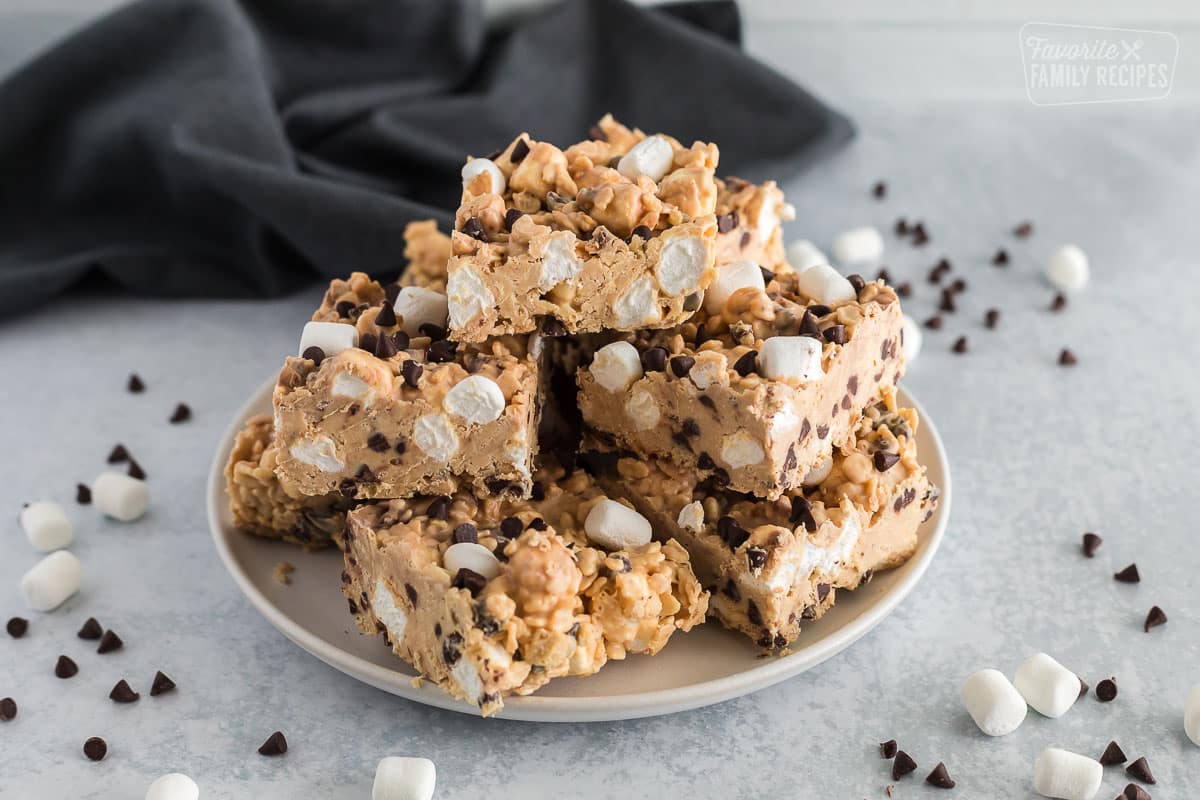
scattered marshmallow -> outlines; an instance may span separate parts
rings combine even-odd
[[[102,512],[108,516],[126,522],[134,521],[143,515],[149,503],[149,491],[145,482],[123,474],[112,472],[105,472],[96,478],[92,485],[93,503]]]
[[[484,424],[492,422],[499,418],[505,409],[506,401],[502,390],[494,380],[482,375],[473,375],[465,378],[453,386],[443,397],[443,407],[449,413],[462,419],[470,424]]]
[[[759,353],[758,360],[762,374],[769,379],[780,379],[793,378],[803,383],[818,380],[825,375],[822,365],[822,343],[814,338],[803,336],[775,336],[765,340]]]
[[[798,240],[790,243],[786,250],[786,259],[796,272],[802,272],[816,265],[829,263],[828,257],[818,248],[808,240]]]
[[[882,258],[884,250],[884,240],[878,229],[870,226],[864,226],[847,230],[841,233],[834,239],[833,246],[834,255],[840,264],[847,265],[873,263]]]
[[[436,771],[434,763],[428,759],[413,757],[388,757],[381,760],[378,765],[372,790],[371,800],[432,800],[436,782]]]
[[[56,608],[77,592],[81,584],[82,576],[82,567],[77,557],[68,551],[60,550],[45,557],[22,577],[20,587],[28,606],[37,611],[47,612]]]
[[[1002,673],[994,669],[984,669],[971,674],[963,684],[960,693],[964,706],[981,731],[989,736],[1003,736],[1015,731],[1025,719],[1027,712],[1027,705],[1024,698]]]
[[[31,544],[40,552],[49,552],[69,546],[73,537],[72,526],[60,504],[49,501],[38,501],[29,504],[23,508],[19,515],[19,522]]]
[[[610,392],[624,391],[633,383],[643,376],[640,356],[635,346],[626,341],[616,341],[604,346],[597,351],[591,364],[590,371],[597,382],[604,388]]]
[[[358,343],[358,332],[354,325],[337,322],[309,322],[304,325],[299,347],[299,355],[303,356],[304,352],[310,347],[317,347],[321,349],[325,356],[331,356],[343,350],[356,347]]]
[[[670,143],[661,136],[654,135],[644,139],[628,151],[618,162],[617,169],[620,174],[634,181],[643,174],[657,183],[669,172],[673,164],[674,150]]]
[[[1034,787],[1037,792],[1045,797],[1054,798],[1061,800],[1091,800],[1098,792],[1103,779],[1103,767],[1099,762],[1088,757],[1057,748],[1047,748],[1037,758],[1034,768]]]
[[[800,292],[822,304],[832,306],[852,301],[857,298],[857,293],[851,283],[835,269],[827,264],[818,264],[798,273],[797,286]]]
[[[507,185],[505,176],[498,166],[489,158],[473,158],[462,167],[461,174],[464,192],[479,174],[486,173],[491,179],[488,191],[493,194],[502,194],[505,190]]]
[[[668,239],[663,244],[656,269],[656,275],[664,292],[672,296],[695,291],[699,288],[701,278],[708,264],[710,253],[709,248],[699,236],[676,236]]]
[[[765,292],[765,281],[760,267],[753,261],[743,260],[721,266],[717,269],[715,278],[706,290],[704,304],[706,311],[713,314],[721,312],[728,299],[737,291],[744,288],[753,288]]]
[[[833,456],[829,455],[821,463],[811,468],[801,481],[803,487],[808,488],[818,485],[826,480],[829,476],[831,472],[833,464]]]
[[[1200,747],[1200,686],[1196,686],[1189,692],[1185,704],[1185,731],[1190,740]]]
[[[903,315],[902,331],[903,341],[903,351],[906,362],[911,363],[917,359],[921,351],[923,340],[923,334],[918,325],[907,315]]]
[[[149,788],[145,796],[145,800],[199,800],[199,786],[189,777],[180,773],[172,773],[163,776],[154,781]]]
[[[1037,653],[1024,661],[1017,669],[1013,683],[1028,704],[1041,714],[1050,718],[1061,717],[1079,698],[1081,685],[1079,677],[1046,653]]]
[[[444,328],[447,322],[448,312],[448,297],[443,293],[423,287],[409,286],[400,290],[393,304],[394,312],[402,319],[401,328],[411,336],[418,335],[420,326],[424,324],[433,324]]]
[[[1046,274],[1049,281],[1056,287],[1065,291],[1077,291],[1083,289],[1088,282],[1090,273],[1089,260],[1085,252],[1077,246],[1069,244],[1062,246],[1052,254],[1047,265]]]
[[[607,550],[616,550],[648,544],[652,537],[651,524],[644,516],[625,505],[605,497],[595,504],[589,512],[585,520],[584,527],[589,541]]]
[[[499,575],[501,571],[501,564],[493,552],[486,547],[477,543],[469,542],[458,542],[449,546],[444,553],[443,562],[446,569],[453,576],[457,574],[460,569],[467,569],[480,575],[489,580]]]

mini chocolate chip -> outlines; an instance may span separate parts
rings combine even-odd
[[[153,679],[150,694],[153,698],[176,689],[176,683],[161,671],[157,671]]]
[[[968,352],[968,341],[966,336],[960,336],[953,344],[952,349],[954,353],[961,354]]]
[[[940,330],[944,322],[940,316],[936,315],[927,319],[924,323],[925,327],[932,330]]]
[[[895,221],[894,230],[895,234],[902,237],[908,235],[910,232],[910,227],[905,217],[900,217]]]
[[[872,188],[872,194],[875,199],[879,199],[881,200],[885,198],[887,194],[887,184],[883,181],[877,181]]]
[[[362,483],[371,483],[376,481],[376,476],[366,463],[360,465],[354,476],[356,481]]]
[[[954,298],[954,294],[952,290],[948,288],[943,289],[938,307],[942,312],[952,313],[956,311],[956,304]]]
[[[824,583],[818,583],[816,589],[816,593],[818,604],[823,603],[828,596],[832,588],[830,584]]]
[[[106,459],[109,464],[123,463],[129,460],[130,455],[127,449],[121,444],[115,445]]]
[[[28,632],[28,620],[18,617],[14,617],[7,620],[6,629],[8,635],[15,639],[21,638]]]
[[[548,525],[544,519],[540,517],[537,517],[530,521],[527,527],[534,530],[541,531],[547,530]]]
[[[418,388],[420,379],[423,373],[423,366],[412,358],[404,362],[401,367],[401,372],[404,382],[409,386],[413,388]]]
[[[519,219],[524,216],[524,213],[515,208],[509,208],[505,214],[505,223],[510,231]]]
[[[757,626],[762,626],[763,622],[760,611],[755,603],[751,600],[747,600],[747,616],[750,623]],[[770,646],[772,639],[767,636],[767,642],[761,646]]]
[[[447,329],[434,323],[427,322],[419,324],[418,329],[419,335],[425,336],[435,341],[447,338]]]
[[[1127,583],[1140,583],[1140,575],[1136,563],[1133,563],[1114,574],[1114,579],[1120,582]]]
[[[443,495],[432,500],[429,504],[426,510],[426,515],[431,519],[444,520],[448,518],[448,510],[452,499]]]
[[[873,462],[877,471],[882,472],[886,472],[900,460],[900,455],[886,451],[878,450],[873,454]]]
[[[326,356],[322,348],[315,346],[310,346],[303,351],[302,357],[309,360],[313,361],[315,366],[319,366]]]
[[[698,293],[691,293],[684,298],[683,305],[683,310],[689,312],[697,310],[699,308],[702,298],[702,294]]]
[[[997,266],[1003,266],[1009,264],[1009,255],[1005,249],[1001,248],[996,251],[992,258],[991,263]]]
[[[1000,317],[1000,313],[998,309],[992,308],[985,311],[984,322],[985,326],[989,329],[994,329],[997,327]]]
[[[701,432],[700,426],[696,420],[692,418],[685,418],[682,423],[682,431],[684,435],[690,438],[696,438],[700,436]]]
[[[536,502],[542,502],[545,498],[545,489],[541,482],[537,481],[534,481],[531,488],[530,498]]]
[[[1126,773],[1132,777],[1144,783],[1152,785],[1157,784],[1145,757],[1143,756],[1130,763],[1126,768]]]
[[[885,759],[890,759],[896,756],[898,749],[898,743],[894,738],[885,742],[880,743],[879,746],[881,757]]]
[[[1092,558],[1102,543],[1101,537],[1096,534],[1091,532],[1083,533],[1082,542],[1082,552],[1087,558]]]
[[[71,659],[65,655],[60,655],[56,663],[54,672],[57,678],[62,679],[68,679],[75,676],[79,670],[77,664]]]
[[[147,476],[144,470],[136,460],[130,459],[127,471],[128,475],[138,480],[145,480]]]
[[[846,340],[845,325],[837,324],[825,329],[823,333],[824,339],[828,342],[835,344],[845,344]]]
[[[914,771],[918,765],[904,750],[898,750],[894,759],[891,774],[893,780],[898,780]]]
[[[376,325],[382,327],[391,327],[397,325],[397,319],[392,302],[384,302],[374,320]]]
[[[92,501],[92,494],[90,489],[86,484],[78,483],[76,489],[76,503],[83,505],[89,505]]]
[[[1114,679],[1107,678],[1100,681],[1097,685],[1095,691],[1097,699],[1101,702],[1109,702],[1115,699],[1118,693],[1118,689]]]
[[[427,358],[430,362],[437,363],[446,363],[454,360],[457,348],[457,343],[452,341],[443,339],[433,342],[428,349],[427,354]]]
[[[770,270],[765,267],[760,266],[760,271],[763,277],[764,284],[769,284],[775,279],[776,275],[775,271]]]
[[[803,524],[807,530],[811,531],[816,529],[817,525],[813,515],[811,503],[801,495],[797,494],[791,498],[791,507],[789,517],[789,523],[792,525]]]
[[[745,377],[757,371],[757,352],[754,350],[749,350],[737,359],[732,367],[740,376]]]
[[[907,298],[911,296],[913,289],[911,282],[906,281],[897,285],[895,288],[897,295],[902,298]]]
[[[1144,623],[1144,631],[1148,633],[1150,629],[1165,624],[1168,620],[1166,614],[1157,604],[1150,609]]]
[[[889,271],[885,268],[881,268],[877,274],[876,279],[885,283],[891,283],[891,277]]]
[[[671,370],[674,375],[679,378],[683,378],[687,376],[695,364],[695,358],[684,355],[678,355],[670,359]]]
[[[406,451],[406,443],[403,438],[398,438],[398,439],[393,447],[393,451],[398,455],[403,455]],[[399,459],[394,459],[391,463],[396,466],[399,462]]]
[[[648,241],[653,235],[652,231],[647,225],[639,225],[632,230],[632,236],[636,236]]]
[[[1029,221],[1023,221],[1014,228],[1013,232],[1016,237],[1021,238],[1025,238],[1031,235],[1033,231],[1033,224]]]
[[[1080,684],[1080,688],[1079,693],[1077,697],[1081,698],[1087,694],[1090,688],[1086,681],[1080,677],[1077,676]]]
[[[128,377],[127,388],[130,393],[141,393],[146,389],[145,385],[141,378],[135,372]]]
[[[948,789],[954,788],[956,784],[954,780],[950,777],[944,763],[939,762],[932,772],[926,778],[926,783],[937,788]]]
[[[285,754],[289,748],[285,737],[283,733],[279,731],[274,731],[258,749],[258,754],[270,757]]]
[[[396,355],[399,351],[394,338],[385,333],[381,333],[376,341],[373,353],[376,357],[385,360],[389,359]]]
[[[373,333],[368,332],[361,335],[358,346],[359,349],[373,354],[376,348],[378,337]]]
[[[664,371],[669,354],[665,347],[657,346],[649,348],[642,353],[640,359],[644,371],[651,372],[655,372]]]
[[[595,141],[607,141],[607,135],[599,125],[593,125],[589,128],[588,133],[589,139]]]
[[[344,300],[335,304],[335,310],[341,318],[349,318],[354,311],[355,305],[352,301]]]
[[[968,287],[967,281],[962,278],[957,278],[948,288],[949,291],[957,294],[960,294],[966,291]]]
[[[98,762],[103,760],[107,753],[107,745],[104,739],[97,737],[90,737],[85,742],[83,746],[83,752],[88,759],[94,762]]]
[[[82,626],[77,633],[77,637],[84,640],[97,640],[101,638],[103,634],[103,629],[99,622],[93,617],[89,617]]]
[[[798,330],[800,335],[818,338],[821,336],[821,329],[815,314],[810,309],[806,309],[801,319]]]
[[[183,403],[179,403],[173,411],[169,419],[169,423],[174,424],[178,424],[190,420],[192,415],[190,407]]]
[[[476,526],[471,523],[462,523],[455,528],[451,535],[451,543],[478,543],[478,531]]]
[[[121,679],[113,688],[108,697],[115,702],[124,704],[136,702],[140,698],[140,694],[134,691],[128,684],[125,679]]]
[[[18,712],[18,707],[14,700],[10,697],[5,697],[0,700],[0,720],[5,722],[10,721],[16,717]]]
[[[740,249],[745,249],[749,245],[751,240],[751,236],[749,231],[745,231],[742,235],[739,241],[739,245]]]
[[[760,571],[766,564],[768,554],[766,550],[760,547],[752,546],[747,549],[747,560],[749,569],[755,572]]]
[[[508,539],[513,539],[519,536],[522,531],[524,526],[519,518],[510,516],[501,521],[499,528],[500,532]]]
[[[1049,308],[1053,312],[1057,312],[1063,310],[1067,304],[1067,299],[1065,295],[1061,293],[1057,293],[1054,297]]]
[[[410,337],[408,333],[402,330],[398,330],[391,337],[397,352],[408,349],[410,342]]]
[[[386,300],[389,305],[394,305],[397,298],[403,287],[398,282],[389,283],[385,288],[385,296]]]
[[[919,221],[913,225],[912,229],[913,239],[912,244],[919,247],[928,243],[931,238],[923,222]]]
[[[465,222],[461,228],[461,232],[470,237],[483,242],[487,242],[487,235],[480,220],[476,217],[472,217]]]
[[[473,597],[478,595],[481,590],[486,587],[487,579],[482,575],[464,567],[458,570],[452,582],[453,588],[460,589],[466,589]]]
[[[100,639],[97,651],[100,654],[106,654],[122,648],[123,642],[120,637],[111,630],[106,630]]]
[[[1124,789],[1121,796],[1116,800],[1152,800],[1151,796],[1144,788],[1132,783],[1128,783]]]
[[[529,154],[530,148],[525,138],[521,137],[513,146],[508,159],[514,164],[519,163]]]
[[[542,335],[553,338],[558,338],[568,335],[568,331],[564,323],[552,316],[547,316],[542,318],[540,325],[540,330]]]
[[[1058,364],[1062,366],[1072,366],[1077,364],[1078,360],[1071,350],[1064,348],[1060,353],[1058,359]]]
[[[866,284],[865,279],[858,273],[847,275],[847,279],[854,289],[856,293],[862,291]]]
[[[1114,741],[1110,741],[1099,759],[1099,763],[1104,766],[1110,766],[1124,764],[1128,759],[1118,744]]]
[[[390,449],[390,444],[385,434],[377,431],[371,434],[367,440],[367,445],[369,449],[375,452],[385,452]]]
[[[724,234],[737,227],[738,223],[738,214],[736,210],[729,213],[717,216],[717,224],[719,233]]]
[[[829,425],[821,425],[816,428],[817,436],[819,440],[824,440],[828,436],[829,432]]]

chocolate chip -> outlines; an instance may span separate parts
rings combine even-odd
[[[739,220],[737,210],[717,216],[717,224],[719,233],[724,234],[737,227]]]
[[[810,502],[801,495],[797,494],[791,498],[791,507],[789,517],[789,524],[794,525],[803,524],[807,531],[812,531],[816,530],[817,526],[815,518],[812,513],[812,507]]]
[[[764,267],[760,266],[760,271],[763,277],[764,283],[769,285],[775,278],[777,273]]]
[[[476,217],[472,217],[465,222],[461,228],[461,232],[470,237],[483,242],[487,242],[487,236],[480,220]]]
[[[1144,756],[1137,759],[1126,767],[1126,774],[1144,783],[1152,785],[1157,784],[1145,757]]]
[[[872,188],[872,194],[875,199],[884,199],[887,194],[887,184],[883,181],[877,181]]]
[[[107,753],[107,745],[104,739],[97,737],[90,737],[85,742],[83,746],[83,752],[88,759],[94,762],[98,762],[103,760]]]
[[[106,630],[100,639],[97,651],[100,654],[106,654],[117,650],[123,648],[123,642],[120,637],[111,630]]]
[[[997,327],[1000,317],[1000,313],[998,309],[992,308],[985,311],[984,324],[989,329],[994,329]]]
[[[886,451],[880,450],[874,453],[873,458],[874,465],[877,471],[882,472],[886,472],[900,460],[900,455]]]
[[[90,489],[86,484],[79,483],[76,487],[76,502],[81,505],[89,505],[92,501],[92,494]]]
[[[524,216],[524,213],[515,208],[509,208],[505,214],[505,223],[507,228],[511,231],[513,227],[520,218]]]
[[[898,750],[894,758],[891,774],[893,780],[898,780],[914,771],[917,767],[917,763],[904,750]]]
[[[17,703],[10,697],[0,698],[0,720],[5,722],[10,721],[16,717],[18,712]]]
[[[322,348],[315,346],[310,346],[303,351],[302,357],[309,360],[313,361],[315,366],[319,366],[326,356]]]
[[[670,359],[671,370],[674,375],[679,378],[685,378],[690,372],[695,363],[695,358],[684,355],[679,355]]]
[[[1152,800],[1151,795],[1145,789],[1130,782],[1124,789],[1120,798],[1116,800]]]
[[[924,323],[925,327],[932,330],[940,330],[943,325],[943,319],[939,316],[935,315],[927,319]]]
[[[447,329],[434,323],[427,322],[421,323],[418,327],[418,334],[429,338],[434,341],[441,340],[447,338]]]
[[[683,310],[687,312],[691,312],[698,309],[702,300],[702,295],[697,292],[686,295],[683,302]]]
[[[1099,763],[1104,766],[1111,766],[1125,763],[1127,758],[1123,751],[1115,741],[1110,741],[1099,759]]]
[[[508,159],[514,164],[519,163],[529,154],[530,148],[525,138],[521,137],[513,146]]]
[[[653,234],[652,229],[645,225],[638,225],[632,231],[632,235],[636,236],[648,241],[652,238]]]
[[[741,376],[745,377],[757,371],[757,352],[754,350],[750,350],[738,358],[733,365],[734,370]]]
[[[375,452],[385,452],[390,448],[390,444],[385,434],[378,432],[374,432],[367,438],[367,445],[369,449]]]
[[[948,290],[953,293],[960,294],[966,291],[968,287],[967,281],[963,278],[959,277],[950,286]]]
[[[896,286],[895,289],[898,296],[902,298],[907,298],[911,296],[913,290],[910,282],[905,281]]]
[[[908,222],[904,217],[900,217],[895,221],[894,230],[895,234],[902,237],[908,235],[911,230]]]
[[[1077,676],[1080,684],[1080,688],[1079,693],[1077,697],[1081,698],[1087,694],[1089,690],[1089,686],[1085,680]]]
[[[954,294],[952,289],[947,288],[942,291],[938,309],[944,312],[952,313],[956,311],[956,304],[954,298]]]
[[[1109,702],[1115,699],[1118,693],[1118,689],[1114,679],[1107,678],[1100,681],[1097,685],[1095,691],[1097,699],[1101,702]]]
[[[536,517],[530,521],[527,527],[538,531],[544,531],[548,529],[548,525],[544,519],[540,517]]]
[[[14,617],[7,620],[6,629],[8,635],[15,639],[21,638],[28,632],[28,620],[18,617]]]
[[[593,125],[589,128],[588,133],[589,139],[595,141],[607,141],[607,135],[599,125]]]
[[[747,549],[747,560],[749,569],[757,574],[766,564],[768,554],[765,549],[756,546],[752,546]]]
[[[150,694],[152,698],[176,689],[176,683],[161,671],[157,671],[153,679]]]
[[[429,504],[426,510],[426,515],[431,519],[443,520],[447,519],[449,507],[451,499],[445,496],[440,496],[432,500]]]
[[[401,374],[405,383],[412,388],[418,388],[420,379],[423,373],[423,365],[412,359],[408,359],[401,365]]]
[[[932,772],[926,778],[926,783],[937,788],[948,789],[954,788],[956,784],[949,775],[944,763],[939,762]]]
[[[103,634],[103,629],[99,622],[93,617],[89,617],[82,626],[77,633],[77,637],[84,640],[97,640],[101,638]]]
[[[751,240],[751,236],[749,231],[745,231],[742,235],[739,242],[739,247],[744,250],[749,244]]]
[[[385,360],[389,359],[396,355],[399,351],[394,337],[390,336],[385,333],[381,333],[376,342],[372,353],[378,358]]]
[[[800,335],[815,338],[820,338],[822,332],[816,316],[810,309],[806,309],[801,319],[798,330]]]
[[[513,539],[520,535],[524,527],[523,524],[519,518],[510,516],[506,518],[500,523],[499,530],[507,539]]]
[[[1127,583],[1140,583],[1140,575],[1136,563],[1131,564],[1114,574],[1114,579],[1120,582]]]
[[[1052,312],[1057,312],[1063,310],[1067,304],[1067,299],[1065,295],[1061,293],[1057,293],[1054,297],[1049,307]]]
[[[829,426],[825,425],[821,425],[816,428],[817,436],[819,440],[824,440],[828,436],[829,432]]]
[[[1031,235],[1033,231],[1033,224],[1029,221],[1023,221],[1014,228],[1013,233],[1017,238],[1025,238]]]
[[[1001,248],[996,251],[991,260],[991,263],[996,266],[1003,266],[1009,264],[1009,255],[1005,249]]]
[[[1062,366],[1072,366],[1078,363],[1077,357],[1068,349],[1064,348],[1060,353],[1058,359],[1058,364]]]
[[[394,310],[393,301],[384,303],[375,318],[375,324],[381,327],[391,327],[397,325],[397,318]]]
[[[744,529],[731,516],[723,516],[718,520],[717,527],[717,533],[726,543],[732,550],[737,550],[740,546],[746,542],[749,537],[749,532]]]
[[[451,535],[451,543],[478,543],[478,531],[476,526],[471,523],[462,523],[455,528]]]
[[[486,586],[487,580],[484,576],[464,567],[458,570],[452,582],[452,586],[457,589],[467,589],[473,597],[477,595]]]
[[[1096,534],[1091,532],[1083,533],[1082,542],[1082,551],[1085,556],[1089,558],[1093,558],[1096,552],[1102,543],[1101,537]]]
[[[865,288],[866,282],[864,278],[858,273],[847,275],[847,279],[854,289],[856,293],[861,292]]]
[[[664,370],[669,354],[668,350],[664,347],[658,346],[654,346],[649,348],[642,353],[640,359],[644,371],[651,372],[659,372]]]
[[[551,338],[558,338],[568,335],[568,331],[564,323],[552,316],[547,316],[542,318],[539,328],[542,335]]]
[[[144,382],[135,372],[129,376],[127,388],[130,393],[141,393],[146,389]]]
[[[120,679],[109,694],[109,698],[118,703],[126,704],[135,702],[140,698],[140,694],[134,691],[124,679]]]
[[[192,415],[190,407],[183,403],[178,403],[169,419],[169,423],[174,424],[178,424],[190,420]]]
[[[913,225],[911,230],[913,237],[913,246],[922,246],[929,242],[931,238],[927,230],[922,221],[918,221]]]
[[[952,350],[954,353],[961,354],[968,352],[968,342],[967,337],[961,336],[953,343]]]
[[[68,679],[75,676],[79,670],[77,664],[71,659],[65,655],[60,655],[56,663],[54,672],[56,677],[60,679]]]
[[[392,450],[398,455],[403,455],[406,451],[406,444],[403,438],[398,438]],[[390,462],[394,465],[398,465],[400,459],[394,459]]]
[[[832,588],[830,584],[824,583],[818,583],[816,589],[816,593],[818,604],[823,603],[828,596]]]
[[[141,467],[136,460],[130,459],[127,471],[128,475],[138,480],[145,480],[147,476],[145,472]]]
[[[845,326],[839,324],[828,327],[823,333],[824,339],[828,342],[841,345],[846,342]]]
[[[271,757],[285,754],[289,748],[285,737],[283,733],[279,731],[274,731],[258,749],[260,755]]]
[[[1144,623],[1144,631],[1148,633],[1150,629],[1165,624],[1168,620],[1164,611],[1158,606],[1153,606],[1148,613]]]
[[[349,318],[352,314],[355,308],[355,304],[353,302],[346,300],[338,302],[335,306],[335,310],[341,318]]]
[[[892,739],[885,742],[880,743],[879,746],[881,757],[885,759],[890,759],[896,756],[898,749],[898,745],[896,739]]]
[[[128,450],[121,444],[116,444],[113,448],[107,458],[107,463],[112,464],[123,463],[129,460],[130,456]]]
[[[443,339],[434,342],[428,347],[427,356],[428,361],[435,363],[446,363],[454,360],[457,348],[457,343],[452,341]]]

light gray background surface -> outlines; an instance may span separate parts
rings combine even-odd
[[[1200,125],[1197,11],[1183,4],[1138,9],[1111,1],[1047,14],[1042,4],[937,4],[911,16],[880,2],[857,7],[752,2],[746,11],[749,49],[853,115],[862,133],[851,148],[786,188],[799,213],[787,232],[827,245],[838,229],[866,222],[889,228],[898,214],[926,220],[934,241],[918,251],[888,235],[888,269],[917,288],[905,310],[923,320],[937,301],[924,273],[944,254],[971,286],[943,332],[926,332],[924,353],[905,380],[940,426],[952,461],[956,496],[947,541],[924,580],[895,614],[857,645],[819,668],[758,694],[699,711],[626,723],[546,725],[475,719],[399,700],[344,677],[286,642],[238,593],[210,545],[202,504],[204,480],[215,443],[235,410],[292,349],[320,288],[274,302],[183,302],[73,297],[0,325],[0,402],[5,428],[0,495],[0,614],[32,617],[31,635],[17,642],[0,634],[0,695],[17,699],[21,716],[0,728],[0,798],[140,798],[154,776],[177,769],[197,778],[204,798],[367,798],[376,760],[390,754],[426,755],[438,763],[438,798],[881,798],[890,780],[875,743],[895,737],[922,767],[897,787],[897,797],[942,797],[919,781],[938,760],[945,760],[964,798],[1029,798],[1032,759],[1050,744],[1097,756],[1111,737],[1132,757],[1146,755],[1159,779],[1155,798],[1200,795],[1200,752],[1182,734],[1183,696],[1200,681],[1200,588],[1196,514],[1200,224]],[[1035,109],[1025,97],[1016,36],[1022,22],[1046,19],[1152,27],[1180,35],[1179,70],[1170,100],[1142,104]],[[1060,721],[1031,716],[1016,734],[994,741],[980,735],[958,704],[958,685],[970,671],[991,665],[1007,672],[1034,650],[1049,651],[1092,683],[1115,674],[1122,694],[1108,706],[1086,697]],[[15,586],[36,557],[12,520],[24,500],[61,499],[75,521],[85,589],[56,614],[27,614]],[[149,473],[153,510],[136,525],[111,524],[72,502],[75,482],[92,480],[117,440],[129,446]],[[0,1],[0,70],[109,3]],[[1080,243],[1092,256],[1093,284],[1057,316],[1044,310],[1053,292],[1038,278],[1048,252],[1066,240]],[[128,644],[120,653],[99,657],[73,633],[89,614],[117,630]],[[254,750],[277,727],[293,748],[284,759],[263,759]],[[144,694],[135,706],[115,706],[105,695],[122,676]],[[79,748],[90,735],[104,735],[111,747],[105,763],[88,763]],[[178,680],[179,692],[152,700],[146,693],[156,668]],[[1106,543],[1092,562],[1078,554],[1083,531],[1101,532]],[[52,676],[59,652],[75,657],[81,674],[66,683]],[[1147,636],[1140,624],[1153,603],[1165,608],[1171,622]],[[1117,585],[1110,573],[1135,560],[1144,583]],[[191,404],[196,418],[182,427],[165,424],[177,401]],[[1017,242],[1008,231],[1026,217],[1037,225],[1032,239]],[[999,331],[982,329],[982,312],[993,305],[1004,313]],[[997,246],[1008,247],[1014,262],[1003,271],[987,264]],[[1110,768],[1100,798],[1112,797],[1128,781]],[[147,380],[146,394],[128,395],[123,382],[132,370]],[[891,187],[885,203],[871,200],[868,187],[882,177]],[[1053,363],[1064,345],[1081,358],[1072,370]],[[965,333],[972,352],[954,356],[949,344]]]

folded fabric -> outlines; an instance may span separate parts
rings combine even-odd
[[[458,199],[459,171],[468,154],[486,154],[525,129],[540,140],[575,141],[606,111],[642,129],[719,142],[722,174],[785,178],[852,136],[851,124],[788,80],[740,52],[740,20],[733,2],[693,2],[647,9],[621,0],[572,0],[525,16],[502,30],[489,32],[479,0],[305,0],[142,0],[101,19],[31,62],[0,85],[0,291],[35,306],[96,269],[132,291],[163,296],[258,296],[279,294],[313,278],[361,270],[386,276],[401,270],[404,223],[421,218],[449,219]]]

